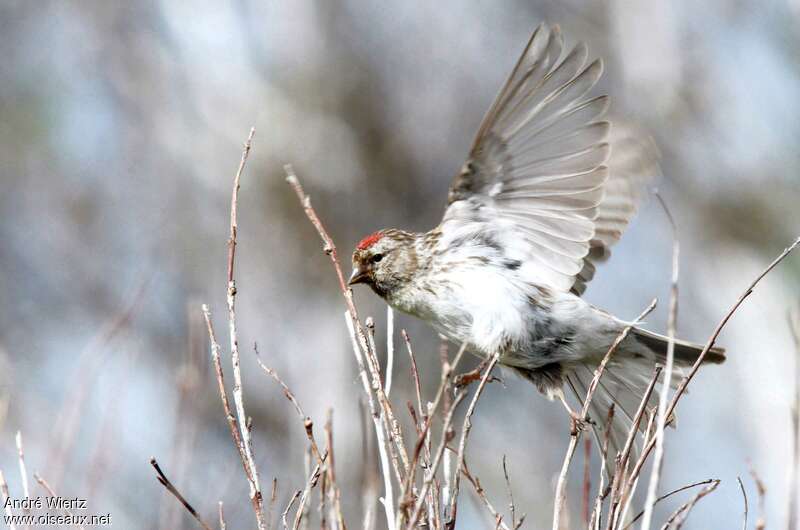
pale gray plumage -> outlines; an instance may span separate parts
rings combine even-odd
[[[588,61],[588,48],[580,43],[564,54],[560,28],[541,25],[535,30],[523,54],[480,126],[467,160],[450,187],[446,211],[439,227],[419,235],[389,228],[364,238],[354,253],[352,283],[366,283],[393,307],[423,319],[455,343],[466,343],[469,350],[484,357],[500,352],[500,361],[534,383],[545,395],[563,397],[561,387],[568,386],[582,399],[595,367],[627,324],[579,298],[594,275],[595,264],[605,259],[634,214],[644,186],[658,174],[658,152],[652,140],[628,125],[613,124],[605,118],[609,105],[608,97],[588,95],[604,70],[601,60]],[[667,338],[635,328],[614,356],[592,404],[592,419],[599,430],[612,401],[618,406],[611,439],[612,451],[619,449],[656,362],[664,362]],[[696,359],[700,346],[678,341],[675,360],[678,371]],[[715,348],[706,359],[712,362],[724,361],[723,351]]]

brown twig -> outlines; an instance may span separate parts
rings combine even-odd
[[[690,371],[681,381],[671,399],[666,414],[667,419],[672,416],[677,405],[705,358],[708,352],[714,345],[719,335],[740,306],[750,295],[763,278],[768,274],[794,250],[800,245],[800,236],[790,246],[785,249],[749,284],[730,309],[726,312],[706,343]],[[641,456],[630,476],[637,477],[647,458],[655,445],[655,439],[651,439],[645,445]]]
[[[221,349],[217,340],[213,326],[211,322],[211,317],[209,309],[207,305],[203,304],[202,309],[208,332],[211,344],[211,349],[212,363],[214,367],[221,399],[231,435],[240,457],[248,482],[252,481],[248,460],[243,448],[243,444],[237,420],[230,406],[225,386],[223,370],[221,364],[220,353]]]
[[[318,233],[323,243],[323,252],[329,256],[336,273],[340,289],[345,300],[347,308],[351,318],[355,324],[357,335],[361,346],[365,351],[367,347],[367,341],[365,333],[361,325],[353,299],[351,289],[348,287],[338,259],[337,249],[333,241],[311,205],[310,198],[305,193],[291,165],[287,163],[284,167],[286,174],[286,180],[295,192],[308,218]]]
[[[296,500],[298,499],[303,492],[303,490],[296,490],[283,512],[281,517],[283,525],[284,530],[288,530],[288,523],[287,518],[288,514]]]
[[[328,417],[325,426],[326,441],[328,460],[325,469],[332,497],[331,512],[331,521],[336,524],[339,530],[345,530],[346,528],[341,502],[341,493],[338,484],[335,463],[333,436],[333,411],[329,408]]]
[[[219,500],[218,505],[218,514],[219,518],[220,530],[226,530],[226,524],[224,515],[223,502]]]
[[[16,530],[16,527],[13,523],[13,514],[10,503],[7,501],[10,497],[8,486],[3,473],[0,469],[0,494],[2,495],[2,499],[6,518],[7,518],[9,530]]]
[[[321,464],[317,463],[307,481],[305,488],[302,493],[296,514],[293,526],[293,530],[299,530],[301,522],[304,515],[304,508],[310,497],[311,491],[317,484],[321,474]],[[322,457],[322,462],[324,463],[328,455],[324,454]]]
[[[615,405],[612,401],[607,415],[601,443],[601,465],[600,474],[598,480],[598,487],[594,505],[590,519],[591,525],[587,528],[599,530],[602,513],[602,504],[609,492],[605,486],[606,466],[611,428],[615,410]]]
[[[474,412],[478,401],[489,379],[494,368],[499,360],[499,353],[495,353],[492,357],[483,375],[466,412],[462,427],[458,451],[458,455],[456,467],[456,471],[451,494],[449,519],[446,524],[447,528],[451,530],[455,527],[457,516],[457,505],[459,492],[461,471],[464,465],[465,454],[467,439],[472,427],[472,416]]]
[[[460,403],[466,395],[466,392],[461,391],[455,396],[452,406],[445,417],[443,422],[441,438],[440,442],[432,458],[431,464],[427,470],[425,478],[419,492],[417,500],[411,515],[406,526],[406,530],[410,530],[414,529],[419,518],[422,510],[426,503],[426,496],[433,483],[448,441],[447,435],[449,428],[452,424],[454,413]],[[404,513],[401,509],[400,514]]]
[[[473,487],[477,495],[491,515],[496,524],[496,528],[500,528],[504,530],[511,530],[505,522],[503,522],[503,516],[494,507],[489,500],[480,482],[479,478],[472,475],[469,470],[465,460],[461,471],[468,481]],[[512,523],[512,529],[514,526]]]
[[[45,489],[50,496],[54,498],[58,496],[51,487],[36,471],[33,475],[34,479]],[[69,508],[65,505],[63,509],[74,521],[76,519],[74,515]],[[85,530],[84,526],[80,524],[76,524],[80,530]]]
[[[673,490],[657,498],[654,504],[656,504],[676,494],[698,486],[710,484],[716,481],[718,479],[708,479],[683,486]],[[644,510],[642,510],[621,529],[626,530],[635,524],[644,514]],[[745,494],[745,507],[747,503]],[[746,515],[744,520],[746,521]],[[745,530],[746,528],[746,522],[745,524]]]
[[[374,391],[381,409],[381,422],[384,426],[388,440],[388,447],[391,460],[398,482],[402,484],[405,475],[408,471],[409,463],[399,423],[396,419],[391,405],[385,392],[381,377],[381,369],[376,354],[376,347],[374,337],[375,326],[372,317],[366,319],[367,335],[369,347],[364,351],[372,383],[372,390]]]
[[[423,409],[421,393],[421,388],[418,370],[410,339],[406,330],[401,330],[401,335],[406,345],[406,347],[410,360],[411,370],[411,374],[414,384],[417,403],[417,409],[420,416],[424,415],[426,413]]]
[[[277,487],[278,485],[277,478],[273,478],[270,499],[268,506],[266,521],[267,526],[267,530],[271,529],[274,511],[275,506],[277,497]]]
[[[390,459],[388,455],[390,443],[386,438],[382,420],[382,415],[379,411],[371,390],[362,353],[367,349],[362,350],[357,339],[355,325],[349,313],[345,312],[344,316],[351,339],[353,350],[359,370],[359,376],[368,401],[369,411],[373,421],[374,430],[376,435],[378,452],[380,457],[382,475],[384,479],[384,495],[382,499],[389,528],[393,530],[395,518],[393,487],[390,466]]]
[[[586,438],[584,441],[583,464],[584,462],[583,473],[582,492],[581,513],[584,524],[588,529],[590,522],[590,506],[591,484],[591,451],[592,443],[590,439]]]
[[[656,300],[653,300],[649,306],[631,323],[620,332],[608,350],[603,359],[596,369],[592,380],[587,391],[580,414],[580,420],[586,421],[591,401],[607,364],[619,345],[627,336],[631,329],[655,308]],[[561,530],[561,517],[566,501],[566,481],[569,468],[579,441],[581,430],[574,427],[570,434],[570,440],[558,479],[556,487],[552,529]]]
[[[507,467],[506,455],[503,455],[502,462],[502,466],[506,488],[509,499],[509,506],[512,522],[512,530],[517,530],[522,524],[525,518],[525,514],[522,514],[518,523],[516,516],[516,507]]]
[[[423,450],[427,451],[426,458],[429,462],[431,457],[430,434],[433,417],[447,391],[454,372],[463,357],[466,350],[466,343],[463,343],[452,362],[445,362],[442,367],[440,383],[433,401],[427,411],[421,411],[424,415],[424,423],[415,445],[410,467],[410,471],[402,488],[403,498],[400,504],[400,515],[404,514],[405,508],[412,503],[411,493],[419,460]],[[450,422],[445,421],[443,428],[443,440],[449,436]],[[443,413],[445,418],[452,417],[449,410]],[[400,520],[396,528],[402,527],[402,520]]]
[[[613,522],[617,514],[617,510],[620,504],[626,506],[625,502],[629,493],[625,475],[628,467],[629,459],[636,437],[639,431],[639,426],[642,418],[659,376],[664,368],[656,364],[654,368],[653,374],[647,388],[642,397],[622,451],[619,455],[612,483],[612,494],[609,512],[609,525]]]
[[[202,518],[195,509],[168,479],[160,467],[156,459],[154,457],[150,459],[150,464],[155,470],[157,474],[156,476],[158,480],[186,509],[205,530],[211,530],[211,528]],[[220,520],[222,520],[222,510],[220,507]],[[46,484],[38,478],[36,479],[41,483]],[[49,490],[47,486],[44,487]]]
[[[662,527],[662,530],[667,530],[671,524],[675,523],[675,530],[679,530],[688,517],[690,512],[693,508],[702,498],[711,493],[716,489],[720,482],[721,481],[715,478],[710,485],[700,491],[691,499],[686,503],[677,509],[668,519]]]
[[[234,179],[231,197],[230,226],[230,236],[228,241],[227,294],[228,317],[233,383],[232,391],[241,439],[241,445],[245,458],[245,465],[250,470],[247,474],[250,492],[250,498],[253,505],[259,529],[265,530],[262,495],[259,478],[252,447],[251,430],[247,424],[247,416],[245,411],[243,394],[235,308],[236,289],[234,268],[237,239],[238,221],[237,217],[238,195],[241,175],[244,169],[251,148],[251,144],[255,129],[251,128],[248,138],[244,145],[239,165]]]
[[[755,525],[755,530],[763,530],[766,526],[764,515],[766,511],[765,507],[766,487],[764,483],[760,478],[752,464],[750,464],[749,469],[750,474],[756,484],[758,513]]]
[[[295,396],[288,386],[280,377],[275,370],[265,365],[261,359],[257,344],[254,344],[254,351],[257,362],[264,372],[276,382],[281,388],[285,396],[293,406],[304,428],[304,431],[309,441],[313,455],[319,463],[321,456],[313,431],[313,422],[309,416],[305,414],[304,410]]]

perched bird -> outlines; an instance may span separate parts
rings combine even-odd
[[[604,119],[609,103],[608,96],[588,96],[603,72],[602,61],[587,62],[588,48],[582,43],[562,54],[563,40],[559,27],[539,26],[480,126],[465,165],[452,181],[443,220],[436,228],[421,234],[395,229],[380,230],[362,239],[352,255],[353,271],[349,284],[366,284],[395,309],[421,318],[454,343],[467,345],[468,351],[486,357],[499,353],[499,362],[517,372],[550,398],[559,398],[576,419],[564,398],[564,386],[583,400],[595,369],[627,323],[589,304],[580,297],[594,274],[595,264],[606,259],[636,210],[638,199],[645,184],[658,174],[658,152],[650,138]],[[610,438],[612,449],[620,450],[655,364],[665,362],[668,341],[666,337],[635,327],[615,352],[598,387],[589,413],[596,432],[601,432],[611,402],[617,406]],[[675,371],[694,363],[702,349],[700,345],[675,341]],[[715,364],[724,362],[724,349],[712,349],[704,359]]]

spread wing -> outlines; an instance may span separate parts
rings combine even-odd
[[[503,248],[505,257],[521,264],[523,277],[559,290],[582,293],[594,270],[593,262],[606,258],[610,246],[617,241],[634,212],[641,182],[657,170],[656,151],[621,129],[613,133],[610,122],[603,119],[608,107],[608,97],[589,97],[588,93],[600,78],[603,68],[601,60],[587,62],[588,50],[581,42],[562,57],[563,39],[559,28],[540,25],[533,34],[523,54],[482,122],[466,163],[451,185],[448,207],[441,225],[441,245],[457,246],[470,239],[491,237],[496,248]]]

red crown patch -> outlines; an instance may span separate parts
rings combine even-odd
[[[382,238],[384,234],[380,232],[376,232],[369,235],[364,238],[358,243],[357,248],[359,250],[366,250]]]

